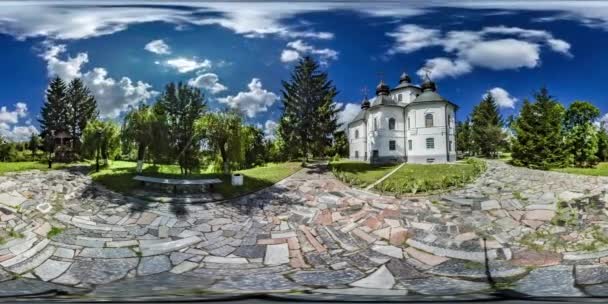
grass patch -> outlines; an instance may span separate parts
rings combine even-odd
[[[365,187],[375,182],[397,167],[399,165],[373,165],[365,162],[344,159],[337,161],[333,161],[330,163],[330,167],[335,176],[342,181],[353,186],[361,187]]]
[[[51,238],[60,234],[65,230],[62,228],[56,227],[52,227],[50,231],[47,234],[47,238],[51,239]]]
[[[23,162],[0,162],[0,175],[11,172],[15,172],[31,170],[49,171],[47,162],[27,161]],[[62,169],[70,166],[70,164],[62,163],[53,163],[52,169]]]
[[[592,168],[560,168],[550,169],[553,171],[562,172],[566,173],[582,175],[597,176],[608,176],[608,162],[601,162],[603,163],[599,163],[596,167]]]
[[[184,176],[179,173],[179,166],[175,165],[155,165],[145,164],[142,175],[146,176],[183,179],[204,179],[217,178],[221,179],[224,183],[214,186],[214,191],[220,193],[225,198],[230,198],[261,189],[272,185],[277,182],[298,171],[301,167],[300,162],[289,162],[285,163],[270,163],[263,166],[237,171],[244,175],[244,185],[237,187],[231,185],[231,176],[219,173],[195,172],[189,176]],[[109,166],[100,170],[100,172],[92,172],[91,175],[94,180],[115,191],[127,194],[136,189],[141,189],[141,183],[133,180],[136,175],[136,162],[118,161],[113,161]]]
[[[486,166],[484,161],[476,159],[468,159],[467,161],[450,164],[407,164],[402,167],[396,172],[381,183],[375,186],[376,190],[398,194],[415,194],[421,192],[430,192],[438,190],[444,190],[463,185],[470,182],[479,176],[485,170]]]

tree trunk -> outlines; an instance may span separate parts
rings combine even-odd
[[[220,154],[222,158],[223,172],[223,173],[228,174],[229,172],[229,163],[227,159],[227,151],[224,150],[226,149],[220,149]]]
[[[145,152],[145,148],[146,148],[144,144],[140,143],[138,147],[137,167],[136,172],[139,174],[141,174],[143,167],[144,158]]]

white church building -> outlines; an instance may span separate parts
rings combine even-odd
[[[397,86],[391,89],[382,80],[376,88],[376,96],[370,100],[364,99],[361,106],[361,110],[347,126],[347,133],[349,145],[349,159],[367,161],[373,163],[398,162],[419,163],[440,163],[456,161],[455,133],[455,113],[458,106],[440,96],[436,91],[435,83],[427,78],[420,86],[412,84],[409,76],[403,72]]]

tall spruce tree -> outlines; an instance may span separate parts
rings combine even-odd
[[[312,58],[307,56],[301,60],[295,68],[290,81],[283,81],[282,99],[283,103],[283,114],[280,120],[278,131],[280,136],[288,147],[300,147],[286,152],[292,157],[302,156],[307,160],[310,153],[318,155],[326,153],[326,148],[331,145],[332,136],[338,127],[337,118],[337,111],[334,99],[337,94],[336,88],[328,78],[328,74],[319,70],[319,66]]]
[[[475,144],[474,148],[482,155],[486,157],[497,157],[499,149],[504,142],[505,138],[505,135],[502,129],[503,125],[502,118],[498,110],[498,107],[495,100],[492,95],[488,93],[478,105],[474,109],[472,113],[471,125],[471,132],[472,138]]]
[[[459,152],[461,156],[470,155],[472,154],[472,144],[471,127],[469,118],[467,118],[464,122],[460,121],[457,123],[456,130],[456,148],[458,152]]]
[[[602,162],[608,161],[608,129],[605,121],[604,121],[600,123],[600,127],[598,133],[598,151],[597,156],[599,160],[600,161],[604,161]]]
[[[197,88],[180,83],[177,84],[171,83],[166,86],[165,90],[158,100],[158,107],[154,107],[160,117],[165,117],[167,121],[168,133],[171,144],[172,156],[177,159],[182,174],[190,174],[195,167],[198,166],[198,159],[196,153],[199,151],[200,145],[199,135],[195,128],[195,121],[203,115],[206,105],[202,92]]]
[[[564,137],[562,125],[565,111],[564,107],[551,96],[549,94],[547,89],[543,87],[539,91],[534,94],[535,102],[525,100],[519,116],[513,124],[513,128],[515,135],[512,154],[514,164],[533,168],[544,169],[565,166],[568,162],[567,151],[565,150]]]
[[[84,84],[81,79],[75,78],[68,84],[66,92],[67,120],[67,125],[68,131],[73,138],[77,139],[81,138],[83,132],[88,122],[96,119],[98,115],[97,104],[95,98]],[[80,152],[80,144],[79,140],[75,140],[74,150],[78,155]]]
[[[46,91],[44,103],[41,110],[39,121],[41,130],[41,135],[44,137],[49,137],[52,133],[60,131],[67,131],[66,126],[68,118],[68,109],[66,103],[66,86],[63,80],[56,76],[51,82]]]

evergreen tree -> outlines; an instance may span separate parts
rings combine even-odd
[[[177,159],[182,174],[190,174],[193,168],[198,167],[198,159],[197,154],[200,147],[200,141],[194,125],[195,121],[203,115],[206,105],[203,94],[201,93],[200,89],[180,83],[177,84],[171,83],[166,86],[165,90],[158,100],[158,107],[155,107],[159,115],[166,118],[172,156]]]
[[[66,109],[67,119],[66,124],[67,130],[74,139],[79,139],[81,136],[88,122],[98,117],[97,102],[89,90],[79,78],[74,78],[68,85],[66,91]],[[80,145],[79,140],[75,140],[74,150],[78,155],[80,152]]]
[[[66,88],[65,84],[61,78],[57,77],[51,81],[46,91],[45,101],[42,107],[39,120],[42,137],[52,136],[52,134],[61,131],[67,131],[66,126],[68,118],[68,109],[66,105]]]
[[[513,164],[541,169],[548,169],[554,167],[558,167],[567,165],[568,158],[565,150],[564,139],[562,128],[562,124],[565,112],[564,107],[560,104],[548,93],[547,89],[543,87],[540,91],[534,94],[535,102],[525,100],[519,116],[514,123],[513,127],[515,135],[512,150]]]
[[[598,152],[597,154],[598,160],[603,162],[608,161],[608,131],[606,126],[606,122],[600,122],[600,127],[597,134],[598,144]]]
[[[348,140],[346,134],[346,133],[343,129],[342,131],[338,131],[334,133],[333,140],[333,144],[331,150],[331,155],[333,156],[344,157],[348,157]]]
[[[319,65],[310,57],[306,57],[299,62],[292,74],[289,82],[283,81],[282,99],[283,103],[283,114],[280,120],[278,132],[287,146],[294,148],[287,151],[291,157],[303,156],[306,161],[310,153],[323,154],[325,150],[331,143],[331,138],[337,127],[337,110],[333,99],[337,94],[336,88],[328,78],[327,73],[319,71]]]
[[[480,103],[473,109],[471,123],[472,123],[471,132],[472,138],[475,144],[475,150],[485,157],[496,157],[500,146],[504,143],[505,135],[502,129],[503,125],[502,119],[499,113],[497,105],[492,95],[488,93]]]
[[[40,146],[41,146],[41,142],[40,137],[36,134],[31,134],[31,136],[28,145],[29,150],[33,151],[32,152],[32,155],[35,159],[37,156],[37,152]]]
[[[469,117],[464,122],[460,121],[457,123],[456,130],[456,148],[461,156],[470,155],[472,154],[472,144],[471,127]]]

